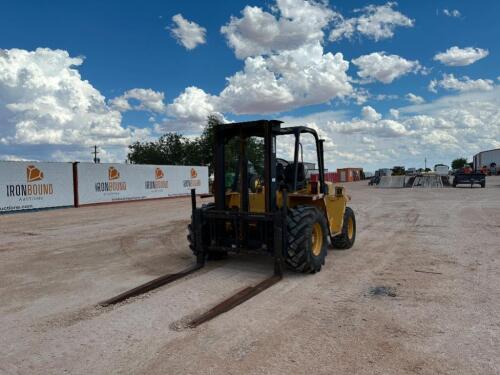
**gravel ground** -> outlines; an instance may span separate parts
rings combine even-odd
[[[223,261],[211,263],[202,271],[145,295],[113,307],[96,308],[98,302],[155,277],[184,268],[193,262],[185,239],[190,210],[189,199],[165,200],[15,214],[0,216],[0,374],[9,374],[326,374],[500,374],[500,177],[489,177],[486,188],[428,189],[378,189],[368,187],[365,182],[347,184],[358,223],[358,237],[354,247],[347,251],[330,251],[324,269],[316,275],[287,274],[283,281],[229,312],[195,329],[183,328],[182,322],[249,285],[254,284],[271,274],[272,262],[268,257],[235,256]]]

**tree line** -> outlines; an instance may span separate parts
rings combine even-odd
[[[143,142],[137,141],[129,146],[128,161],[133,164],[179,165],[207,165],[212,163],[213,155],[214,127],[221,122],[216,116],[209,116],[206,126],[201,135],[193,139],[188,138],[179,133],[173,132],[169,132],[163,135],[156,141],[149,141]]]
[[[200,136],[193,138],[188,138],[179,133],[173,132],[168,132],[160,137],[157,141],[136,142],[128,146],[129,150],[128,157],[128,162],[135,164],[172,165],[203,165],[209,167],[209,174],[214,173],[215,133],[215,127],[223,123],[216,115],[211,115],[207,117],[207,122]],[[263,173],[263,160],[264,156],[263,147],[263,143],[261,139],[252,138],[247,141],[247,150],[248,158],[256,170],[259,174]],[[225,151],[226,171],[234,173],[237,165],[239,153],[239,143],[236,139],[232,139],[226,144]]]

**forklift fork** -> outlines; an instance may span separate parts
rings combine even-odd
[[[167,274],[159,277],[120,294],[107,300],[100,302],[99,305],[104,307],[124,301],[128,299],[148,292],[187,276],[199,270],[205,266],[206,262],[206,255],[202,245],[202,236],[200,231],[196,231],[196,235],[195,244],[197,252],[197,260],[196,264],[188,268],[172,274]],[[195,189],[191,189],[191,195],[193,222],[195,225],[201,220],[201,216],[196,207],[196,193]]]
[[[281,210],[278,211],[280,215],[275,215],[273,223],[274,235],[274,274],[260,282],[254,286],[247,287],[221,302],[206,312],[196,317],[187,323],[187,327],[194,328],[234,308],[252,298],[282,280],[284,271],[284,251],[286,251],[286,240],[287,236],[286,232],[287,208],[287,192],[285,188],[283,191],[283,202]]]
[[[286,217],[287,211],[286,204],[284,204],[280,216],[276,215],[274,222],[274,275],[253,286],[246,288],[220,303],[210,310],[191,321],[187,326],[195,327],[237,306],[273,285],[282,279],[284,266],[283,245],[286,238]],[[104,307],[122,302],[128,299],[148,292],[187,276],[205,267],[207,256],[202,243],[202,234],[200,230],[197,230],[195,236],[195,243],[197,258],[197,263],[186,269],[176,273],[164,275],[122,293],[105,301],[100,302],[99,305]],[[196,191],[192,188],[191,193],[192,212],[194,228],[200,227],[196,225],[202,220],[200,211],[196,209]],[[283,191],[284,202],[286,202],[286,191]]]

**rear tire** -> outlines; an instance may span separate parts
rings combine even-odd
[[[342,232],[338,235],[331,238],[332,247],[336,249],[342,250],[346,250],[351,248],[354,244],[356,236],[356,223],[355,216],[353,211],[350,207],[346,207],[344,215]]]
[[[287,220],[287,250],[285,256],[285,260],[287,267],[294,271],[304,273],[312,273],[319,272],[324,264],[327,253],[328,241],[328,229],[325,215],[315,207],[305,206],[299,206],[289,210],[289,214]]]

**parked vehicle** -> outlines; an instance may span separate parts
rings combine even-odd
[[[449,167],[446,165],[439,164],[441,165],[436,165],[434,168],[434,172],[438,175],[443,176],[447,176],[449,173]]]
[[[369,181],[369,185],[371,186],[376,185],[378,185],[380,181],[380,175],[376,175],[376,176],[371,177]]]
[[[466,170],[462,170],[455,173],[453,181],[453,187],[457,187],[457,185],[466,184],[470,185],[472,188],[475,183],[481,186],[481,188],[485,188],[486,177],[483,173],[476,171],[474,172]]]

